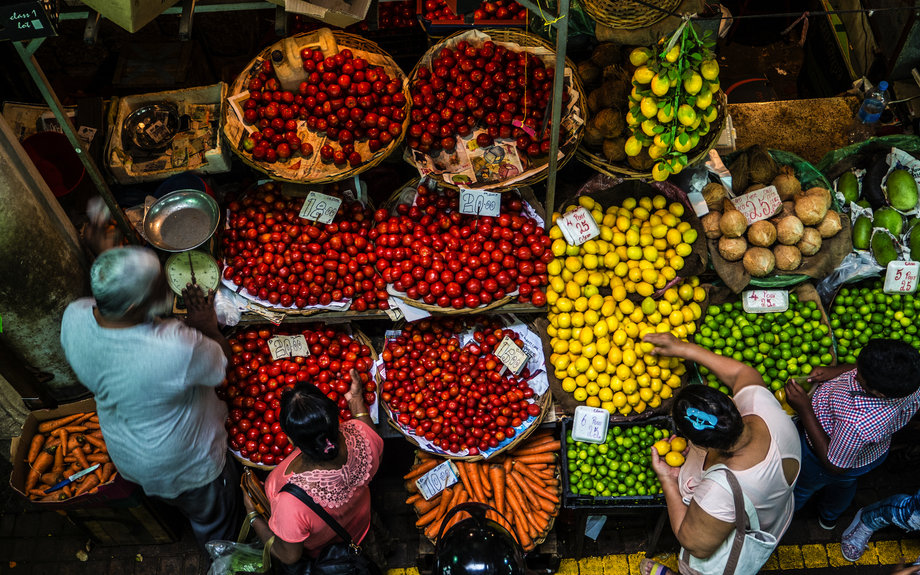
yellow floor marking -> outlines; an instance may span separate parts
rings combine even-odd
[[[768,559],[764,566],[762,570],[768,571],[779,570],[780,566],[778,556],[778,555],[775,551]]]
[[[676,573],[678,572],[678,556],[675,554],[667,554],[667,555],[655,557],[655,560],[665,565],[670,569]]]
[[[780,568],[784,570],[800,569],[804,567],[803,562],[802,550],[798,546],[792,545],[780,545],[777,550],[778,551]]]
[[[879,564],[882,565],[895,565],[899,563],[901,559],[901,547],[898,541],[880,541],[875,543]]]
[[[610,555],[602,558],[603,562],[604,575],[629,575],[629,567],[627,557],[624,555]]]
[[[603,559],[599,557],[591,557],[582,559],[579,563],[579,571],[580,575],[604,575],[604,568]]]
[[[815,544],[811,545],[805,545],[801,546],[801,549],[804,561],[805,568],[819,568],[828,566],[828,561],[827,552],[824,546],[819,544]]]
[[[908,563],[915,561],[920,557],[920,540],[912,539],[914,540],[902,540],[901,545],[902,555],[907,558]]]
[[[558,575],[579,575],[579,564],[577,560],[571,559],[562,559]]]
[[[645,559],[645,552],[641,553],[632,554],[628,555],[629,571],[630,575],[641,575],[639,564],[644,557]]]

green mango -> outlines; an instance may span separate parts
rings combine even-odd
[[[852,237],[854,248],[862,250],[865,250],[869,248],[872,230],[872,222],[867,216],[859,216],[856,221],[852,233]]]
[[[837,183],[837,191],[842,194],[847,205],[851,202],[856,202],[859,198],[859,189],[856,176],[851,172],[847,172],[841,175]]]
[[[918,189],[917,184],[913,177],[908,171],[902,169],[898,169],[893,171],[888,177],[887,182],[887,191],[889,200],[892,206],[901,211],[908,211],[912,209],[916,206],[918,199]]]
[[[895,237],[900,237],[903,230],[903,219],[901,213],[890,207],[886,207],[875,212],[873,223],[873,227],[887,228]]]
[[[897,259],[898,255],[891,237],[884,233],[876,233],[871,240],[872,253],[878,264],[883,267],[887,267],[888,263]]]
[[[865,209],[869,209],[871,204],[867,201],[869,200],[862,199],[858,201],[855,204]]]
[[[913,226],[909,235],[908,244],[910,251],[910,257],[912,261],[920,261],[920,226]]]

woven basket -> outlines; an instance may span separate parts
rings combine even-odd
[[[241,159],[244,164],[270,176],[273,180],[298,183],[307,182],[318,184],[331,183],[355,176],[378,165],[391,154],[401,149],[401,144],[409,125],[409,107],[411,100],[405,75],[389,54],[384,51],[375,43],[356,35],[334,30],[332,34],[339,49],[350,48],[358,57],[363,52],[382,56],[386,59],[388,72],[395,72],[397,77],[403,81],[403,92],[407,100],[405,107],[406,117],[402,124],[402,132],[387,147],[380,150],[369,160],[354,168],[346,166],[339,168],[332,164],[328,164],[323,176],[305,179],[290,178],[291,170],[277,171],[271,164],[254,160],[251,155],[240,149],[241,136],[247,132],[229,105],[224,119],[224,135],[228,140],[234,153]],[[259,53],[234,82],[228,92],[231,97],[244,91],[244,87],[259,63],[269,59],[271,53],[280,47],[280,41]],[[308,36],[315,32],[307,32],[292,37],[297,38]],[[231,133],[231,123],[234,127],[234,133]],[[314,154],[319,154],[317,146]]]
[[[667,13],[631,0],[584,0],[583,5],[587,13],[596,21],[610,28],[630,30],[651,26],[667,17]],[[674,11],[681,4],[681,0],[644,0],[648,4],[652,4],[664,10]]]
[[[555,45],[536,35],[525,31],[513,29],[483,29],[477,31],[489,36],[492,41],[515,44],[523,48],[545,48],[555,55]],[[528,171],[526,177],[517,179],[511,184],[496,183],[482,184],[470,184],[471,187],[499,192],[509,188],[524,185],[531,185],[542,181],[548,177],[548,162]],[[587,112],[586,105],[587,99],[574,63],[566,57],[566,67],[571,71],[572,87],[578,94],[578,100],[575,107],[582,119],[586,121]],[[560,150],[565,156],[558,161],[557,169],[561,169],[574,155],[584,135],[584,122],[576,128],[574,140],[567,145],[560,144]],[[442,49],[445,44],[454,42],[456,37],[471,31],[462,30],[442,40],[432,47],[415,66],[410,74],[411,80],[417,76],[418,68],[427,57],[432,56]],[[428,177],[437,180],[440,185],[456,189],[459,187],[444,180],[443,175],[431,173]]]
[[[603,156],[598,154],[582,145],[578,150],[576,155],[582,163],[601,173],[611,177],[629,180],[651,178],[651,171],[645,172],[640,172],[634,169],[626,162],[618,163],[612,163],[606,160]],[[725,125],[727,113],[727,101],[724,93],[720,90],[717,95],[717,106],[718,116],[711,126],[709,132],[695,149],[696,151],[692,157],[688,158],[688,168],[708,158],[709,152],[714,148]]]

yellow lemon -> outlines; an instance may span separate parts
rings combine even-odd
[[[578,203],[580,206],[584,207],[589,210],[593,210],[596,204],[595,200],[588,196],[579,196]]]
[[[583,264],[585,269],[591,270],[596,269],[599,261],[597,255],[589,253],[583,256]]]
[[[568,256],[565,261],[565,268],[573,273],[581,269],[582,264],[581,260],[577,257],[573,256]]]
[[[707,80],[714,80],[718,77],[719,73],[719,67],[718,63],[713,59],[703,61],[700,65],[700,72],[703,78]]]
[[[685,257],[689,256],[692,252],[692,247],[687,243],[679,243],[675,248],[677,255],[681,257]]]
[[[615,251],[610,251],[604,255],[603,262],[604,266],[608,269],[612,269],[616,267],[620,263],[620,259]],[[549,266],[547,266],[548,272],[549,270]]]
[[[612,401],[613,405],[617,408],[622,408],[626,405],[627,401],[627,396],[621,391],[617,391],[613,396]]]
[[[566,244],[566,248],[565,255],[570,256],[576,256],[580,254],[581,250],[580,246]]]
[[[626,122],[629,127],[634,127],[639,125],[640,121],[633,115],[631,111],[628,111],[625,117]],[[641,150],[641,143],[638,149],[632,148],[636,150],[634,154],[638,154]],[[626,149],[629,150],[628,146]],[[629,153],[627,150],[627,154]]]
[[[687,442],[685,438],[680,437],[676,437],[669,443],[670,451],[681,453],[687,448]]]
[[[663,456],[671,451],[671,447],[667,440],[662,439],[656,442],[652,447],[658,452],[659,456]]]
[[[653,137],[656,133],[654,132],[654,128],[659,125],[655,118],[649,118],[641,123],[641,127],[642,131],[646,136]]]
[[[666,105],[658,109],[656,116],[657,120],[662,124],[666,124],[670,122],[674,119],[674,107],[670,105]],[[660,140],[659,135],[656,135],[655,139]],[[658,143],[656,140],[656,144]]]
[[[551,261],[547,266],[547,273],[551,276],[558,276],[562,269],[562,260],[556,258]]]
[[[690,244],[694,243],[698,237],[698,232],[694,229],[691,228],[682,234],[682,238],[685,243]],[[683,253],[679,255],[684,255]]]
[[[596,241],[592,239],[585,242],[582,246],[586,253],[594,255],[598,253],[598,245]]]
[[[712,122],[716,119],[718,114],[717,110],[714,106],[710,106],[702,112],[702,118],[707,122]]]
[[[667,147],[660,147],[656,145],[651,145],[648,150],[649,156],[653,159],[657,159],[661,157],[667,151]]]
[[[679,152],[683,153],[689,151],[693,146],[691,138],[685,133],[680,133],[677,137],[674,142],[674,148]]]
[[[559,257],[563,256],[565,253],[568,245],[564,239],[555,239],[551,245],[551,250],[554,256]]]
[[[693,296],[692,298],[694,302],[703,302],[706,297],[706,292],[704,288],[700,287],[693,287]]]
[[[637,68],[633,75],[633,79],[637,82],[642,85],[647,84],[652,81],[656,74],[650,70],[647,66],[642,65]]]
[[[640,105],[640,110],[642,114],[648,118],[650,118],[656,115],[658,111],[658,101],[654,97],[646,96],[641,100]]]
[[[669,258],[669,266],[675,270],[679,270],[683,269],[684,265],[684,261],[682,257],[678,255]]]
[[[577,299],[581,296],[581,289],[579,285],[573,281],[571,281],[565,284],[565,294],[567,298],[573,301]]]
[[[683,85],[684,89],[687,93],[691,95],[695,95],[701,91],[702,85],[703,80],[701,76],[695,72],[691,72],[691,77],[684,80]]]
[[[684,456],[680,453],[672,451],[665,456],[665,460],[668,465],[672,467],[680,467],[684,462]]]
[[[641,143],[634,137],[636,136],[632,136],[626,140],[624,148],[627,155],[632,157],[637,156],[641,152],[643,147]]]
[[[574,392],[577,387],[576,383],[574,379],[570,377],[566,377],[562,382],[562,387],[564,391],[569,393]]]
[[[699,93],[696,100],[695,105],[698,109],[705,110],[711,105],[712,101],[712,92],[708,91]]]
[[[585,401],[588,396],[586,390],[583,388],[577,388],[573,393],[574,399],[577,401]]]
[[[670,83],[667,77],[656,74],[651,78],[651,88],[653,93],[657,96],[665,96],[670,88]]]
[[[651,52],[648,48],[640,47],[633,50],[630,54],[629,59],[631,64],[635,66],[641,66],[647,62],[651,56]]]
[[[667,179],[670,174],[665,168],[665,162],[658,162],[653,166],[652,171],[652,176],[655,181],[663,181]]]
[[[683,125],[688,126],[693,124],[697,120],[697,116],[696,112],[693,107],[686,104],[680,106],[677,112],[677,117],[679,122]]]

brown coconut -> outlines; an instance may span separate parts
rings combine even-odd
[[[776,189],[781,200],[783,201],[790,200],[801,191],[801,185],[795,176],[794,169],[790,166],[784,166],[780,169],[780,173],[773,179],[772,184]]]
[[[765,186],[759,183],[754,183],[750,185],[745,189],[744,194],[745,194],[758,190],[763,189]]]
[[[820,234],[822,238],[830,238],[836,235],[841,230],[842,226],[839,214],[832,210],[827,212],[822,222],[817,226],[817,230]]]
[[[788,245],[777,245],[773,250],[776,262],[776,268],[785,271],[791,271],[796,269],[801,265],[802,259],[802,254],[796,246]]]
[[[782,202],[782,209],[778,217],[795,216],[794,202],[790,200]]]
[[[591,119],[591,124],[593,124],[604,133],[604,139],[615,138],[621,134],[624,128],[625,124],[623,117],[616,108],[609,108],[601,111]]]
[[[728,196],[727,190],[723,184],[719,183],[711,183],[703,187],[702,194],[710,211],[716,211],[721,212],[723,209],[723,202]]]
[[[603,140],[603,154],[610,162],[620,162],[626,160],[627,157],[625,151],[626,137],[620,136],[616,138]]]
[[[590,60],[593,64],[602,69],[613,64],[618,64],[623,60],[619,45],[609,42],[605,42],[598,45],[592,53]]]
[[[811,227],[807,227],[804,229],[803,238],[795,245],[803,256],[811,256],[815,254],[820,250],[822,243],[822,237],[817,229]]]
[[[618,78],[605,81],[599,89],[598,103],[601,108],[609,108],[613,107],[618,108],[624,105],[631,90],[630,86]]]
[[[723,236],[719,241],[719,253],[725,260],[734,262],[740,260],[744,255],[747,250],[747,243],[744,238],[730,238]]]
[[[732,189],[735,194],[740,194],[749,187],[749,169],[748,158],[746,154],[742,153],[735,159],[729,169],[732,179]]]
[[[780,243],[784,245],[793,246],[802,239],[804,231],[804,224],[795,216],[789,216],[780,220],[776,227],[777,229],[777,238]]]
[[[601,90],[597,89],[590,92],[587,97],[587,103],[588,109],[591,113],[595,113],[599,112],[601,108],[600,101],[600,91]]]
[[[706,237],[710,239],[718,239],[723,236],[720,227],[720,222],[722,215],[722,213],[718,211],[711,211],[700,220],[703,226]]]
[[[739,238],[747,229],[747,221],[744,215],[734,207],[734,206],[727,198],[723,203],[724,212],[720,221],[720,229],[723,235],[729,238]]]
[[[775,226],[768,221],[762,220],[751,225],[747,233],[747,239],[752,245],[762,247],[769,247],[776,241],[777,233]]]
[[[602,69],[590,61],[582,61],[577,66],[577,73],[579,77],[584,85],[591,85],[598,84],[601,77]]]
[[[773,270],[775,266],[775,258],[772,251],[763,247],[754,247],[747,250],[743,257],[743,265],[746,271],[751,275],[755,277],[764,277],[770,274]]]
[[[818,187],[814,187],[805,191],[804,194],[808,196],[815,196],[819,197],[823,199],[826,205],[827,209],[830,209],[832,202],[831,194],[829,190],[825,188]]]
[[[827,212],[828,205],[823,196],[819,193],[812,193],[810,190],[799,195],[794,199],[796,216],[805,225],[813,226],[819,224],[824,218]]]
[[[750,181],[760,184],[767,185],[775,179],[779,172],[779,167],[773,159],[767,149],[757,143],[747,150],[748,161],[750,177]]]
[[[654,160],[650,156],[648,152],[648,148],[643,148],[641,152],[635,156],[628,156],[627,161],[632,168],[636,170],[645,172],[650,170],[654,164]]]

